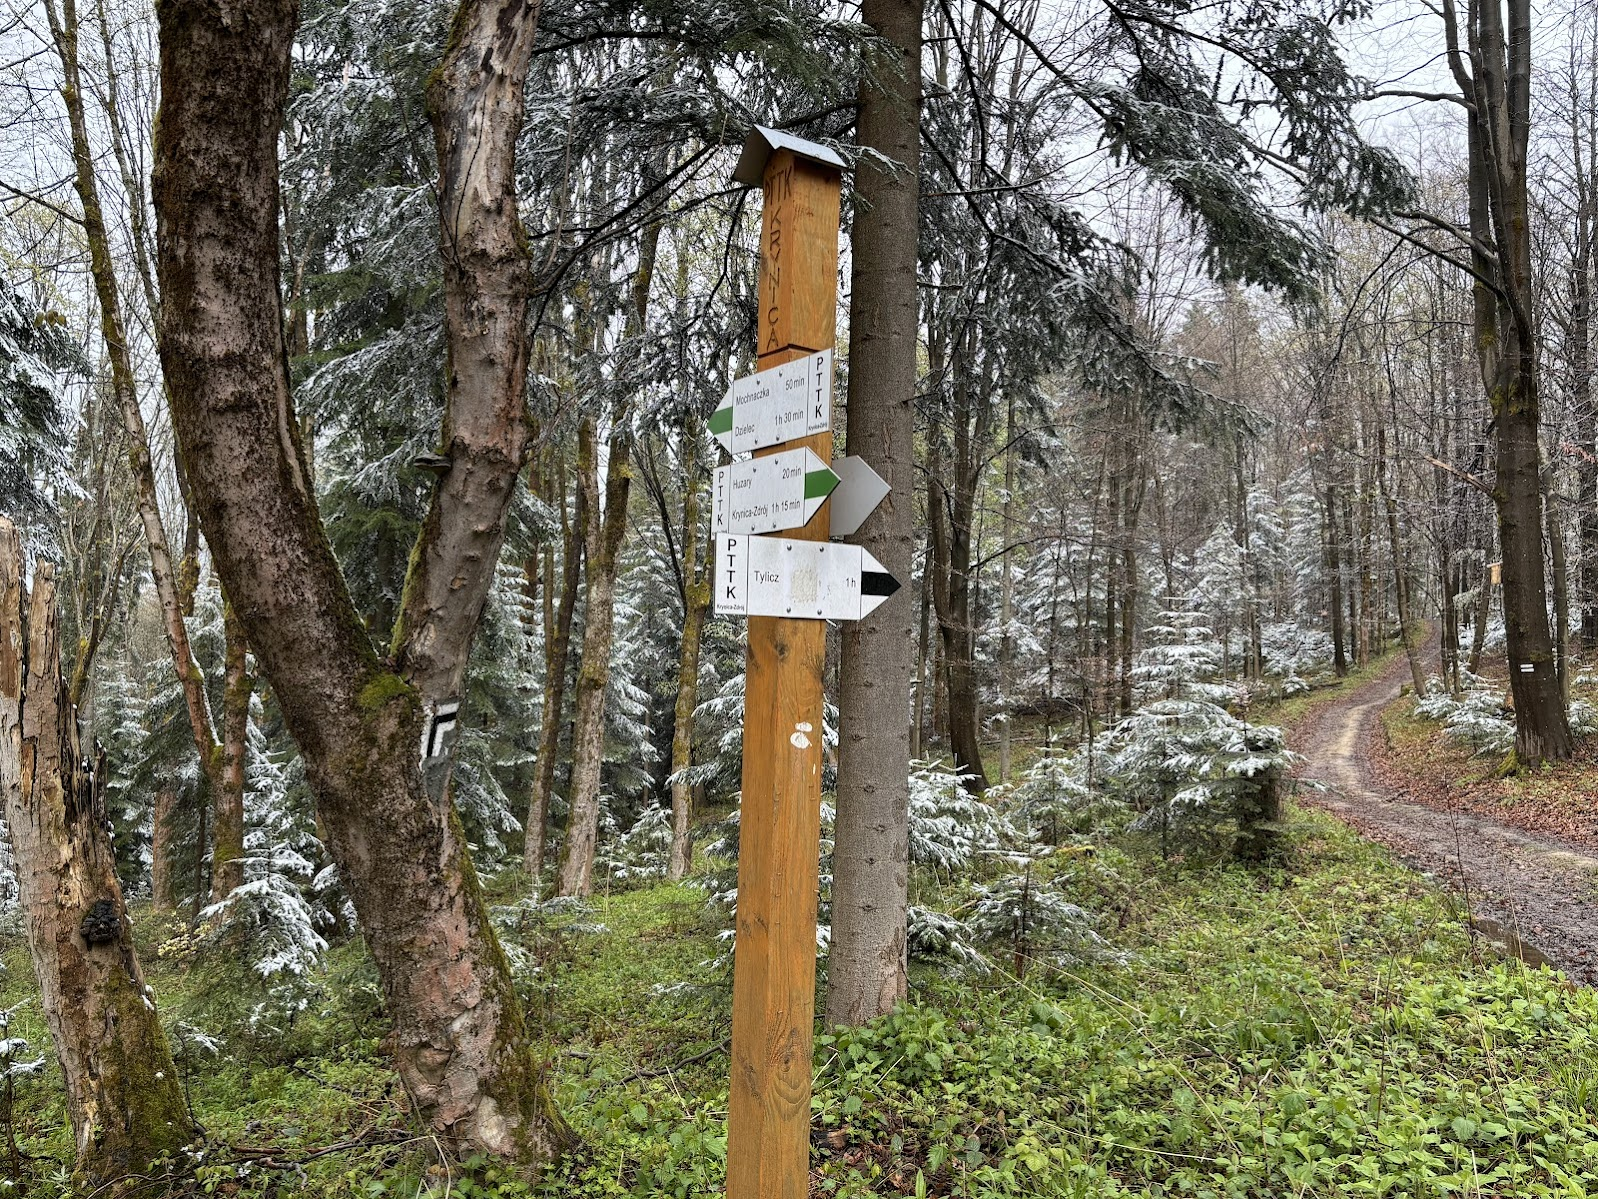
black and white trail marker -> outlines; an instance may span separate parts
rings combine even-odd
[[[436,706],[428,705],[421,746],[421,759],[424,766],[429,765],[447,756],[458,732],[459,700],[446,700]]]
[[[773,537],[722,534],[718,536],[714,588],[715,612],[725,615],[763,616],[832,620],[857,620],[863,618],[898,590],[901,584],[875,558],[859,546]]]

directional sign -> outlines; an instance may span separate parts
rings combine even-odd
[[[843,537],[853,534],[889,493],[890,487],[861,457],[846,456],[833,462],[832,467],[840,481],[832,496],[829,510],[830,536]]]
[[[860,546],[772,537],[718,534],[715,585],[715,610],[718,614],[836,620],[856,620],[864,617],[900,588],[900,583]]]
[[[709,429],[732,454],[744,454],[813,434],[831,431],[832,353],[830,349],[736,380],[709,421]]]
[[[716,469],[713,496],[713,531],[720,533],[763,533],[799,528],[805,525],[839,482],[839,476],[808,448],[799,448],[735,463]]]

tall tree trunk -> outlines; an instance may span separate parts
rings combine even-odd
[[[89,140],[78,53],[79,26],[75,0],[62,0],[59,12],[53,0],[46,0],[46,14],[63,72],[63,97],[69,120],[75,184],[83,214],[84,235],[90,252],[90,270],[100,311],[100,329],[111,371],[111,385],[128,437],[128,451],[138,513],[144,530],[151,573],[171,657],[184,696],[186,711],[204,782],[213,793],[221,786],[221,755],[202,675],[194,656],[184,620],[185,603],[159,506],[157,484],[126,332],[126,322],[99,193],[92,148]]]
[[[1325,488],[1324,501],[1326,540],[1326,574],[1329,593],[1329,609],[1334,658],[1334,674],[1340,678],[1348,674],[1348,665],[1342,605],[1342,572],[1335,486],[1329,482]]]
[[[894,165],[863,161],[857,171],[850,312],[850,363],[846,432],[848,452],[862,457],[889,483],[890,493],[854,538],[899,580],[911,578],[914,547],[914,408],[918,355],[917,249],[923,0],[865,0],[862,17],[885,43],[871,78],[860,85],[858,139]],[[827,1019],[830,1024],[858,1025],[890,1010],[905,997],[910,744],[907,736],[915,658],[915,609],[910,588],[905,587],[861,621],[844,625],[839,656],[839,755],[833,876],[832,938],[828,972]]]
[[[1556,680],[1562,703],[1569,705],[1570,685],[1568,666],[1570,635],[1569,573],[1562,511],[1552,465],[1543,470],[1544,505],[1549,547],[1549,564],[1553,579],[1554,645]]]
[[[443,59],[428,81],[428,103],[437,141],[447,363],[442,444],[452,463],[439,480],[413,556],[389,658],[381,658],[368,637],[333,556],[312,493],[287,379],[279,272],[277,153],[296,25],[294,0],[244,0],[221,9],[205,0],[168,0],[159,7],[162,102],[155,146],[162,361],[169,381],[175,432],[216,569],[303,756],[329,849],[342,870],[382,984],[398,1070],[423,1119],[446,1145],[539,1162],[565,1146],[571,1136],[555,1110],[448,793],[447,704],[459,698],[472,634],[488,594],[525,448],[527,265],[514,188],[514,152],[537,13],[522,0],[464,0]]]
[[[1598,404],[1594,397],[1591,360],[1593,201],[1590,194],[1591,182],[1583,172],[1577,212],[1576,253],[1571,269],[1571,310],[1568,357],[1570,366],[1570,402],[1575,418],[1579,451],[1577,466],[1577,500],[1580,626],[1582,647],[1589,652],[1598,648]]]
[[[147,1168],[159,1156],[175,1154],[195,1136],[177,1074],[136,954],[110,841],[104,801],[103,758],[91,764],[86,759],[60,667],[53,566],[37,564],[31,599],[24,586],[20,542],[14,525],[0,517],[0,789],[17,873],[20,903],[43,1008],[61,1066],[78,1157],[77,1174],[86,1191]]]
[[[1569,270],[1569,321],[1565,331],[1569,402],[1576,428],[1578,598],[1581,647],[1588,652],[1598,648],[1598,406],[1594,399],[1591,341],[1595,223],[1595,171],[1598,167],[1598,115],[1591,102],[1598,89],[1598,56],[1578,64],[1573,46],[1567,94],[1570,119],[1571,156],[1575,202],[1572,257]],[[1584,67],[1586,80],[1579,79],[1577,72]]]
[[[171,822],[177,809],[177,793],[171,786],[162,786],[156,790],[152,818],[151,857],[152,904],[156,912],[172,912],[176,906],[176,893],[173,875],[173,854]]]
[[[535,778],[525,829],[523,871],[537,878],[543,871],[546,853],[546,828],[550,801],[553,794],[562,723],[572,625],[580,582],[588,516],[587,504],[580,483],[571,510],[566,504],[564,473],[557,458],[552,482],[560,497],[562,533],[562,566],[558,608],[553,601],[553,549],[546,558],[545,613],[545,689],[542,701],[540,735]]]
[[[1480,674],[1494,589],[1493,564],[1485,561],[1492,548],[1491,542],[1483,548],[1483,565],[1478,587],[1478,594],[1473,613],[1472,641],[1468,661],[1468,671],[1475,676]]]
[[[560,895],[585,896],[591,893],[604,745],[604,696],[609,678],[614,628],[614,609],[622,545],[625,538],[632,476],[631,406],[623,401],[614,406],[608,440],[603,509],[598,504],[596,429],[590,416],[579,424],[579,486],[583,488],[590,506],[586,552],[584,638],[575,693],[570,812],[557,889]],[[626,323],[630,341],[643,336],[661,229],[657,221],[645,227],[632,286],[632,303]],[[646,172],[646,180],[661,173],[652,166]],[[586,461],[582,440],[587,437]]]
[[[1527,171],[1531,102],[1531,45],[1533,36],[1529,0],[1508,0],[1507,28],[1502,0],[1468,0],[1468,60],[1458,49],[1458,26],[1451,0],[1445,0],[1444,15],[1450,42],[1450,66],[1469,103],[1469,219],[1475,287],[1474,327],[1478,362],[1492,414],[1496,445],[1494,491],[1501,551],[1505,629],[1516,724],[1515,757],[1522,766],[1567,758],[1573,749],[1567,714],[1559,685],[1548,619],[1541,494],[1539,389]]]
[[[1016,461],[1018,454],[1018,441],[1015,430],[1015,404],[1013,390],[1007,398],[1004,467],[1004,492],[1001,508],[1001,549],[1000,560],[1001,578],[999,671],[999,720],[1000,724],[999,779],[1001,784],[1009,782],[1011,770],[1013,707],[1013,673],[1014,641],[1011,629],[1014,612],[1014,574],[1010,559],[1016,532],[1015,509]]]
[[[970,604],[970,527],[961,521],[969,518],[970,509],[936,477],[929,477],[930,534],[936,548],[932,557],[934,565],[943,567],[943,577],[934,584],[934,601],[938,616],[947,731],[955,763],[966,779],[966,786],[976,794],[988,789],[980,752],[977,695]]]
[[[604,739],[604,693],[608,682],[614,629],[614,609],[621,545],[624,537],[631,471],[627,436],[613,433],[609,440],[610,456],[606,471],[604,508],[600,508],[596,437],[593,419],[584,417],[579,426],[578,481],[588,508],[583,641],[576,682],[573,728],[569,816],[557,888],[559,895],[584,896],[590,894],[597,836]]]
[[[930,616],[932,601],[930,586],[930,564],[924,564],[919,595],[920,610],[918,646],[913,673],[915,690],[914,707],[910,735],[910,752],[912,759],[921,759],[928,711],[927,694],[931,653],[930,630]]]
[[[1378,430],[1376,475],[1379,492],[1384,505],[1389,545],[1395,581],[1395,598],[1401,639],[1410,668],[1415,696],[1420,697],[1426,693],[1426,679],[1418,641],[1416,619],[1411,607],[1405,573],[1406,569],[1396,500],[1387,482],[1387,461],[1384,431]]]
[[[685,776],[693,761],[694,721],[697,706],[699,669],[704,626],[711,599],[711,556],[700,551],[700,532],[704,475],[698,464],[701,458],[701,422],[691,410],[683,432],[685,471],[682,529],[682,573],[684,616],[674,713],[671,765],[672,840],[668,863],[668,879],[679,880],[687,874],[692,858],[691,820],[694,788]]]

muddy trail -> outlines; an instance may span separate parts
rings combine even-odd
[[[1389,798],[1370,768],[1372,738],[1379,735],[1379,713],[1408,679],[1408,665],[1401,656],[1382,674],[1306,721],[1293,739],[1295,749],[1305,757],[1298,777],[1324,784],[1325,791],[1303,791],[1302,798],[1330,810],[1369,838],[1390,848],[1412,866],[1434,876],[1466,901],[1478,932],[1532,963],[1550,962],[1578,982],[1598,986],[1598,859],[1581,847],[1544,836],[1535,836],[1465,812],[1446,812]]]

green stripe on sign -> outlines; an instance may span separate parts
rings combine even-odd
[[[829,468],[824,467],[819,470],[806,472],[804,495],[806,499],[826,498],[838,484],[840,478]]]
[[[709,430],[714,435],[730,433],[733,425],[733,409],[730,405],[718,409],[713,412],[708,423]]]

